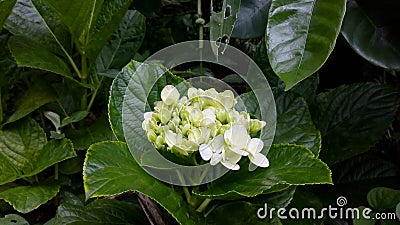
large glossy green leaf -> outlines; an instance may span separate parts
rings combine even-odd
[[[14,207],[15,210],[22,213],[27,213],[37,208],[41,205],[45,203],[49,200],[56,196],[57,193],[59,192],[60,186],[56,184],[41,184],[43,185],[27,186],[20,186],[13,188],[7,190],[0,193],[0,199],[3,199]]]
[[[235,172],[231,172],[210,184],[208,191],[198,192],[195,194],[209,198],[218,199],[224,199],[239,195],[249,197],[258,195],[278,184],[290,184],[294,185],[311,184],[332,184],[331,173],[327,165],[315,157],[312,152],[303,146],[289,145],[273,145],[269,151],[267,156],[271,165],[267,168],[258,168],[254,171],[250,172],[245,168]]]
[[[322,143],[321,158],[330,164],[336,163],[366,151],[380,139],[392,121],[397,110],[400,99],[400,95],[399,91],[388,86],[374,83],[365,83],[361,84],[344,85],[324,93],[318,95],[312,111],[314,121],[317,127],[321,131],[322,137]]]
[[[5,21],[8,17],[12,10],[16,2],[16,0],[2,0],[4,1],[0,1],[0,30],[1,30],[3,26]]]
[[[314,155],[318,157],[321,146],[321,135],[313,123],[306,101],[302,98],[293,93],[276,90],[275,98],[275,102],[277,113],[277,120],[274,143],[285,144],[287,143],[301,145],[305,146],[311,150]]]
[[[7,216],[6,214],[4,218],[0,218],[0,223],[4,225],[29,225],[29,223],[22,217],[16,214],[8,214]]]
[[[7,183],[19,178],[32,176],[40,172],[54,164],[61,161],[75,156],[72,144],[69,140],[54,140],[47,143],[45,133],[33,120],[27,119],[23,119],[6,126],[0,131],[0,167],[2,172],[0,175],[0,184]]]
[[[52,88],[48,86],[49,84],[45,82],[36,82],[25,94],[16,104],[16,108],[14,113],[9,117],[6,123],[14,122],[24,117],[35,110],[44,105],[50,102],[55,101],[57,96],[55,92]]]
[[[87,44],[86,53],[90,60],[95,61],[98,55],[115,30],[117,29],[121,21],[133,0],[108,0],[110,1],[96,0],[102,2],[103,2],[101,7],[102,8],[98,7],[98,13],[96,10],[91,26],[89,42]]]
[[[75,205],[67,203],[64,203],[60,205],[57,211],[56,216],[54,221],[54,225],[75,225],[94,224],[98,225],[103,224],[108,225],[127,224],[131,224],[144,225],[149,224],[144,214],[141,210],[138,204],[116,201],[118,200],[101,199],[95,201],[91,203],[86,206]]]
[[[266,31],[266,43],[270,62],[273,69],[278,76],[285,82],[287,90],[315,72],[324,64],[334,47],[341,25],[345,12],[345,0],[272,0]]]
[[[367,198],[369,205],[374,209],[379,212],[382,212],[388,209],[395,208],[396,206],[400,201],[400,190],[391,189],[391,188],[382,187],[378,187],[373,189],[368,193]]]
[[[87,198],[119,194],[130,190],[137,191],[146,195],[161,205],[181,224],[204,224],[203,219],[199,217],[196,213],[192,211],[179,193],[175,191],[169,186],[159,181],[145,172],[137,163],[131,154],[126,144],[122,142],[103,142],[92,145],[88,150],[84,166],[84,185]]]
[[[102,1],[98,0],[91,1],[69,0],[43,0],[43,2],[49,6],[57,15],[64,24],[68,27],[70,32],[74,38],[75,42],[80,46],[86,44],[85,39],[90,28],[93,18],[95,9],[100,6]]]
[[[29,38],[21,36],[12,36],[9,41],[9,47],[18,65],[22,67],[29,67],[37,69],[45,70],[51,72],[70,78],[72,77],[72,75],[69,67],[65,60],[49,50],[45,45],[42,45],[33,41]]]
[[[114,78],[116,73],[113,71],[118,71],[131,60],[141,45],[144,38],[145,32],[145,17],[137,11],[128,10],[125,15],[119,27],[112,35],[110,40],[106,43],[97,59],[96,64],[97,73]]]
[[[61,50],[61,46],[69,46],[69,35],[67,30],[53,12],[40,0],[18,0],[5,24],[5,28],[15,35],[23,36],[46,47],[48,49],[61,55],[67,53]]]
[[[253,57],[252,57],[264,74],[264,75],[268,81],[270,86],[273,87],[277,87],[279,84],[280,80],[278,76],[276,75],[271,66],[268,58],[268,54],[264,38],[263,40],[259,42],[254,53]]]
[[[123,132],[122,119],[122,115],[123,103],[126,89],[131,79],[135,79],[133,77],[137,69],[140,67],[140,73],[144,73],[147,78],[153,80],[160,76],[160,74],[164,74],[165,70],[161,68],[161,66],[157,64],[143,64],[139,62],[132,60],[127,66],[123,68],[122,72],[117,75],[112,84],[110,93],[109,106],[109,118],[111,126],[117,139],[121,141],[125,140]],[[154,106],[154,101],[158,101],[162,98],[160,96],[162,88],[168,84],[175,85],[185,80],[176,76],[169,72],[168,72],[158,80],[153,87],[146,87],[151,90],[148,97],[148,107],[151,108]],[[146,90],[142,83],[135,83],[136,86],[132,88],[139,90]],[[147,81],[147,86],[151,84]]]
[[[239,9],[241,0],[223,0],[222,8],[221,11],[217,12],[212,8],[211,11],[210,24],[209,22],[210,30],[210,41],[216,41],[221,42],[225,44],[228,44],[237,16]]]
[[[346,15],[344,19],[341,32],[349,44],[357,53],[370,62],[378,66],[389,69],[400,70],[400,47],[397,40],[393,40],[396,36],[397,29],[392,29],[388,26],[378,24],[373,18],[369,17],[366,11],[353,0],[347,1]],[[375,9],[379,11],[379,8]]]
[[[319,82],[319,75],[317,74],[313,74],[313,75],[307,78],[293,87],[291,90],[293,92],[299,95],[305,99],[309,106],[310,105],[311,105],[315,99]]]
[[[267,23],[268,14],[269,8],[271,4],[271,0],[241,0],[241,2],[237,17],[232,33],[232,37],[246,39],[260,37],[264,35]]]

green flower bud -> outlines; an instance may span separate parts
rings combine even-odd
[[[251,119],[250,122],[249,134],[250,133],[256,133],[262,129],[266,124],[266,122],[255,119]]]

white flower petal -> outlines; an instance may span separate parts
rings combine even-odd
[[[179,92],[174,86],[170,85],[166,85],[161,92],[161,98],[164,103],[168,105],[172,105],[174,104],[179,100],[180,96]]]
[[[248,152],[235,148],[231,148],[230,150],[240,155],[244,156],[248,156],[250,154]]]
[[[227,143],[234,148],[242,149],[246,149],[245,148],[250,140],[250,136],[248,135],[246,127],[242,125],[233,125],[229,130],[225,131],[224,136],[224,138]]]
[[[264,145],[264,144],[261,139],[257,138],[252,138],[248,144],[246,148],[248,152],[252,155],[254,155],[258,153],[263,149]]]
[[[171,130],[167,130],[165,133],[165,141],[170,148],[171,148],[177,144],[177,135],[173,132]]]
[[[241,167],[237,164],[232,164],[229,162],[227,162],[221,161],[221,164],[227,168],[231,170],[239,170],[240,168]]]
[[[217,154],[219,153],[214,153],[211,158],[210,163],[210,164],[214,166],[215,165],[217,164],[222,160],[223,156],[221,153]]]
[[[257,153],[253,156],[250,155],[249,158],[252,163],[260,167],[264,167],[264,168],[269,166],[269,161],[266,156],[260,153]]]
[[[145,112],[144,115],[144,119],[146,120],[150,120],[152,118],[153,112]]]
[[[203,145],[200,145],[199,150],[200,154],[202,158],[202,159],[207,161],[211,159],[213,155],[212,149],[211,149],[210,145],[205,144],[201,144]]]
[[[222,135],[217,135],[213,140],[211,144],[212,147],[214,152],[217,153],[221,153],[223,150],[225,146],[225,143]]]

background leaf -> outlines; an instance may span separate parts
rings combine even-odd
[[[122,142],[103,142],[92,145],[88,150],[84,166],[84,185],[86,194],[86,198],[90,198],[102,196],[106,196],[118,194],[131,190],[140,192],[154,200],[162,206],[181,224],[204,224],[203,219],[189,208],[187,204],[180,194],[171,188],[145,172],[137,163],[131,154],[126,144]]]
[[[0,2],[0,30],[1,30],[3,26],[5,21],[6,21],[14,6],[16,2],[16,0],[4,0]]]
[[[383,212],[388,209],[393,208],[397,207],[396,206],[400,201],[400,190],[396,190],[389,188],[382,187],[378,187],[373,189],[368,193],[367,198],[368,202],[372,208],[379,212]]]
[[[323,1],[311,0],[272,0],[266,31],[265,35],[269,58],[271,65],[276,74],[286,83],[286,90],[291,88],[296,84],[317,71],[325,62],[333,49],[335,42],[340,30],[341,25],[345,12],[345,0],[327,0]]]
[[[341,32],[354,51],[355,51],[361,56],[370,62],[378,66],[388,69],[400,70],[400,46],[396,35],[397,30],[387,25],[382,25],[369,16],[365,10],[357,4],[357,2],[353,0],[349,0],[347,3],[346,15],[344,19]],[[399,7],[391,7],[395,10]],[[385,6],[385,4],[385,3],[379,4]],[[392,4],[386,4],[388,7]],[[378,10],[375,5],[375,10]],[[394,10],[393,13],[397,13]]]
[[[90,1],[70,0],[43,0],[57,15],[63,23],[67,26],[75,41],[78,47],[81,47],[81,45],[85,45],[85,39],[90,28],[93,19],[94,11],[100,6],[103,1],[101,0]]]
[[[239,10],[241,0],[223,0],[222,8],[220,12],[213,11],[217,10],[212,7],[211,11],[210,24],[209,23],[210,29],[210,41],[214,41],[221,42],[225,44],[228,44],[236,19],[237,14]]]
[[[24,186],[20,186],[13,188],[7,190],[0,193],[0,199],[3,199],[14,207],[15,210],[22,213],[27,213],[37,208],[41,205],[45,203],[49,200],[56,196],[56,195],[61,187],[55,184],[46,184],[48,185]]]
[[[35,82],[33,85],[25,94],[20,100],[16,102],[16,109],[14,113],[9,117],[6,123],[11,123],[16,121],[26,116],[40,107],[50,102],[55,101],[57,96],[53,89],[48,86],[49,84],[45,82]]]
[[[71,139],[73,143],[76,150],[83,150],[88,149],[90,145],[99,142],[103,141],[112,140],[115,138],[112,131],[109,126],[106,116],[103,116],[98,118],[91,124],[84,127],[80,129],[72,129],[66,130],[65,134],[67,138]]]
[[[385,85],[373,83],[364,83],[360,84],[344,85],[318,95],[311,111],[317,127],[321,132],[322,136],[322,143],[321,158],[329,164],[336,163],[366,151],[380,139],[392,121],[397,110],[400,99],[400,94],[397,90]]]
[[[63,46],[69,46],[68,41],[70,35],[56,15],[44,4],[42,4],[41,0],[17,0],[17,1],[8,19],[5,24],[5,28],[15,35],[22,36],[40,44],[52,51],[61,55],[65,53],[60,48],[60,44]],[[30,46],[31,49],[36,47]]]
[[[304,146],[311,150],[316,157],[318,157],[321,146],[321,135],[313,123],[307,104],[304,99],[291,92],[285,92],[275,89],[275,102],[277,113],[277,120],[274,143],[279,144],[295,144]]]
[[[114,32],[119,26],[121,21],[133,0],[111,0],[107,1],[104,1],[98,13],[96,13],[97,17],[94,17],[92,26],[90,32],[90,38],[87,44],[86,53],[89,59],[94,62],[106,43]]]
[[[9,47],[17,63],[21,67],[29,67],[43,70],[55,73],[63,76],[69,78],[73,78],[68,64],[63,59],[52,52],[44,45],[35,42],[28,38],[21,36],[12,36],[9,41]]]
[[[237,198],[239,195],[249,197],[258,195],[278,184],[290,184],[294,185],[309,184],[328,184],[332,183],[331,177],[331,173],[326,164],[315,158],[311,151],[304,147],[293,145],[273,145],[269,151],[267,156],[271,165],[267,168],[258,168],[254,171],[250,172],[245,168],[235,172],[230,172],[219,179],[211,183],[208,190],[201,192],[196,192],[197,195],[209,198],[216,199]]]
[[[237,38],[246,39],[260,37],[264,35],[267,23],[268,14],[269,8],[271,4],[271,0],[241,0],[241,2],[237,17],[232,33],[232,37]]]
[[[145,35],[145,17],[137,11],[128,10],[125,15],[120,24],[118,29],[113,33],[110,40],[106,44],[103,48],[96,62],[96,66],[97,72],[103,75],[115,78],[114,70],[118,71],[130,61],[134,56],[138,50],[141,45]]]
[[[29,225],[29,223],[22,217],[16,214],[7,214],[9,215],[5,215],[5,217],[0,219],[1,224],[6,225]]]
[[[86,206],[75,205],[67,203],[64,203],[59,206],[54,223],[55,225],[84,224],[144,224],[142,225],[149,224],[143,212],[137,204],[126,202],[121,202],[116,200],[104,199],[94,201]]]

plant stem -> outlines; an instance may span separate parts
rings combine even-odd
[[[92,94],[91,98],[90,100],[86,111],[89,112],[94,102],[96,96],[98,92],[98,91],[100,88],[104,79],[104,76],[102,76],[100,80],[99,84],[96,88]]]
[[[208,198],[204,200],[201,204],[196,210],[198,212],[202,212],[208,205],[211,201],[211,199],[208,199]]]
[[[198,0],[197,3],[197,10],[198,18],[196,21],[199,25],[199,36],[200,44],[199,42],[200,54],[200,73],[203,74],[203,68],[202,57],[202,53],[203,43],[202,42],[204,34],[204,24],[205,22],[203,18],[202,17],[201,1],[203,0]]]
[[[184,186],[183,189],[187,202],[190,204],[192,199],[191,200],[191,195],[189,189],[188,191],[188,187]]]
[[[3,102],[2,101],[1,88],[0,89],[0,125],[2,123],[3,119],[3,109],[2,104]]]
[[[81,57],[81,62],[82,66],[81,71],[81,83],[85,85],[87,84],[87,79],[88,75],[87,70],[87,59],[85,55],[83,54]],[[87,89],[85,89],[81,100],[81,110],[86,110],[87,108]]]

